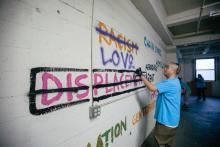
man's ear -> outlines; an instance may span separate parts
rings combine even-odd
[[[179,64],[178,67],[176,71],[176,74],[179,74],[181,70],[181,66]]]

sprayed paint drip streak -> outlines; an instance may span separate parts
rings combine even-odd
[[[117,96],[122,94],[131,92],[142,88],[145,88],[147,86],[142,86],[140,87],[139,87],[131,89],[124,91],[114,93],[106,95],[105,95],[98,97],[93,97],[94,102],[95,101],[98,101],[106,99],[110,97],[112,97]]]

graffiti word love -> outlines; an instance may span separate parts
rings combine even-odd
[[[113,64],[116,67],[122,64],[123,66],[123,68],[128,69],[133,69],[136,67],[133,64],[133,59],[134,59],[132,54],[125,53],[121,51],[119,53],[117,50],[113,50],[110,56],[106,55],[103,47],[100,47],[100,48],[102,63],[104,66],[109,64]]]

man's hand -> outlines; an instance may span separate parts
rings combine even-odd
[[[138,77],[139,75],[141,79],[146,86],[149,90],[155,92],[153,91],[157,91],[157,89],[155,85],[148,81],[146,77],[141,75],[143,74],[141,68],[137,68],[139,69],[136,69],[135,73]]]
[[[136,69],[135,73],[137,76],[141,76],[142,75],[142,71],[140,67]]]

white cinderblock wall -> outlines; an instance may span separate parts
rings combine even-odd
[[[161,67],[165,60],[165,45],[149,24],[129,0],[84,0],[1,0],[0,5],[0,125],[0,146],[7,147],[86,147],[99,145],[117,147],[139,147],[154,127],[154,106],[156,94],[149,93],[138,80],[133,78],[133,72],[137,67],[141,67],[148,72],[150,80],[155,83],[162,79]],[[101,105],[101,115],[93,119],[89,119],[89,108],[93,105]],[[92,87],[98,84],[101,87]],[[129,84],[123,81],[130,81]]]

